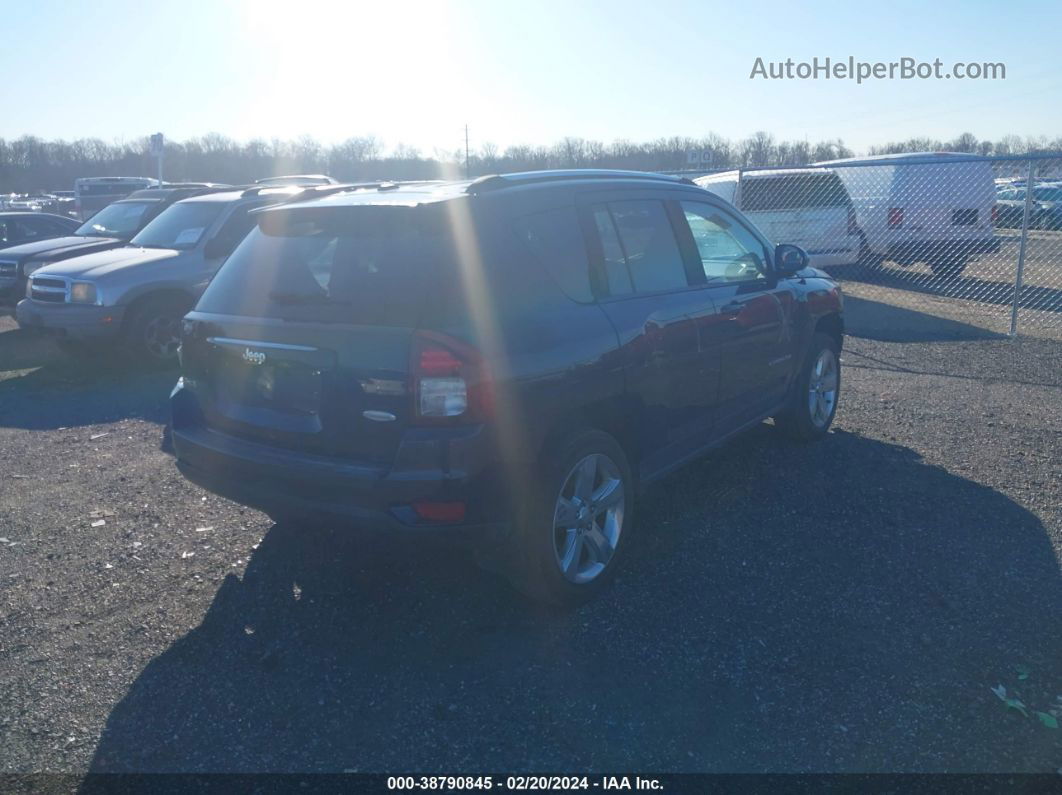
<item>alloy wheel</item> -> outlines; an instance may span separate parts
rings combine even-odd
[[[814,364],[809,382],[808,405],[811,422],[817,428],[822,428],[830,421],[836,404],[839,381],[839,374],[836,354],[828,348],[821,351]]]
[[[158,315],[150,319],[144,327],[144,336],[143,341],[146,349],[153,357],[163,360],[175,358],[180,342],[180,318],[172,315]]]
[[[615,553],[623,527],[625,500],[624,486],[619,467],[608,455],[597,453],[584,457],[575,465],[566,478],[556,501],[553,524],[553,538],[555,558],[563,576],[572,583],[585,584],[595,579],[605,570]]]

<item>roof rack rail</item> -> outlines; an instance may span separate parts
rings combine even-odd
[[[604,169],[558,169],[483,176],[472,181],[466,188],[467,193],[472,194],[522,185],[565,180],[582,179],[592,180],[601,179],[614,179],[662,181],[677,184],[694,184],[689,178],[650,172]]]

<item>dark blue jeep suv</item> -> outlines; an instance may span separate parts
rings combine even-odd
[[[226,262],[183,324],[183,374],[172,396],[174,446],[180,471],[203,487],[291,522],[328,521],[423,532],[468,541],[530,595],[557,603],[576,602],[594,593],[609,579],[630,541],[637,488],[768,417],[793,437],[810,440],[826,434],[838,403],[843,326],[841,290],[795,246],[773,246],[732,205],[682,179],[642,173],[586,170],[511,174],[461,182],[329,187],[328,195],[258,212],[257,225]]]

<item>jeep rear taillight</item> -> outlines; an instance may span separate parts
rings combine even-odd
[[[856,235],[860,232],[858,228],[856,214],[853,208],[849,208],[847,214],[847,235]]]
[[[485,421],[492,412],[492,393],[491,384],[478,351],[470,345],[446,335],[433,332],[419,331],[414,334],[411,362],[412,391],[414,402],[414,417],[422,424],[459,424]]]
[[[999,213],[999,205],[993,205],[991,213],[991,220],[993,227],[997,224]]]
[[[893,207],[888,209],[888,228],[897,228],[902,226],[904,221],[904,208],[900,207]]]

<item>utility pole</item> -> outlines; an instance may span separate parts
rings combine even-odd
[[[465,135],[465,175],[466,179],[470,179],[470,165],[469,142],[469,136],[468,125],[466,124],[464,129]]]
[[[156,133],[150,136],[150,153],[157,158],[158,174],[159,187],[162,187],[163,173],[164,141],[164,137],[162,133]]]

